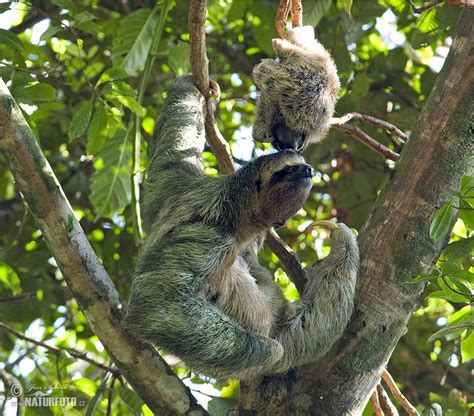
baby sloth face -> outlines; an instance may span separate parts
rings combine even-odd
[[[304,161],[304,158],[296,152],[291,150],[286,150],[273,155],[267,156],[261,178],[260,190],[258,190],[259,205],[261,210],[261,214],[266,220],[269,225],[278,227],[282,225],[302,208],[308,197],[312,186],[312,178],[314,174],[314,169]]]

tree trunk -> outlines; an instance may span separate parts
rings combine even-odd
[[[243,386],[241,404],[242,414],[263,415],[357,415],[361,413],[380,378],[380,374],[387,363],[399,339],[406,331],[407,324],[413,310],[420,302],[424,285],[405,284],[407,280],[419,274],[429,272],[446,242],[434,243],[429,236],[430,223],[437,210],[447,199],[447,191],[457,189],[462,176],[473,172],[472,158],[474,147],[473,95],[474,65],[473,41],[474,37],[474,10],[467,9],[462,12],[455,38],[445,65],[437,80],[428,102],[396,166],[395,174],[376,202],[360,235],[361,263],[354,314],[343,336],[318,366],[309,367],[278,377],[268,377]]]

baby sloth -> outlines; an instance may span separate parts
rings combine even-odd
[[[325,136],[329,128],[338,96],[340,85],[336,66],[329,53],[315,38],[313,26],[294,27],[288,32],[286,40],[273,39],[273,47],[277,55],[277,60],[266,59],[254,68],[253,75],[255,83],[260,92],[253,129],[254,140],[272,142],[277,149],[291,148],[301,150],[311,143],[317,143]]]
[[[234,173],[216,178],[204,177],[201,157],[205,142],[204,129],[204,100],[190,77],[184,76],[175,81],[169,92],[151,148],[150,161],[145,189],[144,214],[148,235],[139,258],[125,322],[126,328],[138,337],[180,357],[190,368],[217,378],[247,378],[255,375],[281,372],[322,357],[342,333],[353,310],[354,290],[359,258],[356,240],[348,228],[341,223],[331,234],[332,250],[328,257],[308,271],[309,281],[300,301],[288,304],[269,272],[259,265],[256,254],[257,243],[272,226],[280,226],[301,208],[309,195],[313,170],[295,150],[289,150],[261,157]]]

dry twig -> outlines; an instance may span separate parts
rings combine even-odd
[[[391,401],[387,393],[381,384],[378,384],[376,388],[377,391],[380,404],[385,416],[399,416],[399,412],[398,411]]]
[[[303,293],[306,282],[306,274],[295,252],[282,240],[274,229],[272,229],[267,233],[266,244],[276,255],[280,260],[282,269],[284,270],[291,279],[300,293]]]
[[[382,378],[387,385],[393,395],[400,404],[405,410],[409,416],[420,416],[416,409],[401,392],[396,384],[396,383],[388,371],[384,370],[381,375]]]
[[[382,144],[378,142],[361,130],[355,125],[353,123],[341,121],[338,119],[333,119],[331,126],[352,136],[361,142],[386,158],[396,162],[399,157],[399,155],[386,147]]]
[[[1,329],[12,334],[18,338],[24,340],[40,347],[42,347],[54,353],[58,358],[65,352],[74,357],[82,360],[96,367],[109,372],[115,375],[115,376],[119,376],[120,374],[119,370],[103,364],[96,361],[86,356],[86,354],[73,349],[65,348],[60,348],[49,345],[41,341],[34,340],[15,330],[6,324],[0,321],[0,329]]]
[[[377,389],[374,389],[370,398],[370,399],[375,416],[384,416],[384,414],[381,408],[377,391]]]
[[[291,13],[292,27],[299,27],[303,26],[303,15],[302,17],[303,10],[301,0],[291,0]]]
[[[285,39],[285,29],[286,23],[290,8],[290,0],[280,0],[280,3],[276,13],[275,24],[277,31],[281,39]]]

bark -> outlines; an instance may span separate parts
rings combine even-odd
[[[0,80],[0,148],[20,190],[29,206],[58,265],[71,291],[86,317],[92,329],[99,338],[120,371],[127,379],[151,410],[160,415],[176,414],[197,416],[207,414],[196,402],[190,392],[181,382],[153,347],[138,342],[123,332],[120,322],[123,310],[123,305],[113,284],[90,245],[67,200],[49,164],[41,151],[26,121],[4,83]]]
[[[425,109],[420,118],[396,165],[395,174],[376,202],[360,235],[361,262],[354,314],[342,338],[338,341],[319,366],[308,367],[276,378],[267,377],[242,387],[241,414],[278,415],[359,415],[364,408],[399,339],[406,332],[407,324],[413,310],[420,302],[424,286],[406,284],[407,280],[421,273],[429,273],[445,242],[435,243],[429,237],[430,222],[439,208],[447,199],[447,191],[457,189],[462,176],[473,172],[472,156],[474,149],[474,107],[473,103],[474,59],[473,43],[474,35],[474,10],[465,9],[460,18],[456,35],[444,68],[438,77]]]

